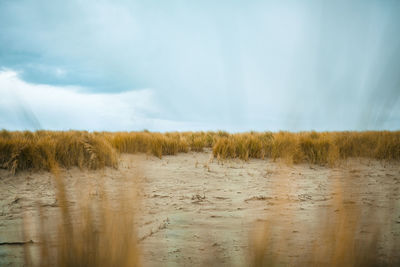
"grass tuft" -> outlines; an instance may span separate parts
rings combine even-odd
[[[52,131],[20,132],[10,132],[3,129],[0,133],[0,167],[15,172],[23,170],[50,170],[50,163],[54,161],[61,167],[68,168],[74,167],[94,169],[107,167],[118,167],[118,153],[148,153],[160,158],[164,155],[174,155],[178,153],[186,153],[190,151],[199,152],[211,147],[214,157],[222,160],[230,158],[238,158],[244,160],[255,158],[259,159],[270,158],[274,160],[280,159],[290,164],[297,163],[305,163],[325,165],[333,165],[350,157],[360,157],[384,160],[400,160],[400,132],[378,131],[354,132],[301,132],[297,133],[285,132],[255,132],[231,134],[222,131],[216,132],[179,132],[159,133],[146,131],[140,132],[96,132],[92,133],[81,131],[56,132]]]

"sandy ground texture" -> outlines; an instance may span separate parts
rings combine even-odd
[[[99,188],[103,188],[117,202],[121,190],[132,187],[139,188],[140,202],[137,213],[137,226],[144,266],[247,266],[254,250],[253,246],[267,230],[269,241],[265,254],[274,257],[279,265],[303,265],[317,249],[324,247],[326,229],[337,229],[332,224],[340,224],[340,218],[347,217],[348,225],[360,244],[375,237],[379,241],[375,251],[380,258],[387,261],[399,260],[400,254],[392,251],[400,245],[400,168],[399,164],[360,159],[351,159],[333,168],[304,164],[291,166],[269,160],[229,160],[222,163],[212,158],[211,152],[204,152],[166,156],[161,159],[145,155],[122,155],[119,169],[110,169],[91,171],[74,168],[62,172],[71,195],[68,203],[72,208],[77,206],[77,195],[95,199],[101,196]],[[13,175],[4,170],[0,170],[0,247],[0,266],[23,266],[23,246],[37,247],[40,239],[37,233],[28,238],[35,243],[21,244],[11,243],[28,241],[20,234],[24,216],[30,230],[34,231],[39,205],[48,220],[59,212],[52,175],[46,172],[33,173],[23,172]],[[322,266],[326,259],[319,259]]]

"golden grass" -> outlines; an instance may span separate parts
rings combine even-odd
[[[214,156],[221,159],[232,158],[239,158],[245,160],[252,158],[271,158],[275,160],[281,158],[290,163],[333,164],[340,160],[352,157],[360,157],[389,160],[400,160],[400,132],[378,131],[369,131],[367,132],[308,132],[292,133],[288,132],[268,133],[253,133],[233,134],[222,138],[218,138],[213,147],[213,152]]]
[[[85,132],[72,131],[64,132],[39,131],[33,132],[26,131],[24,132],[9,132],[4,130],[0,132],[0,167],[8,169],[15,173],[16,171],[33,169],[34,170],[50,170],[55,161],[60,167],[69,168],[73,166],[84,167],[91,169],[95,169],[102,168],[106,166],[117,167],[117,155],[109,142],[101,135]]]
[[[259,133],[255,132],[231,134],[222,131],[216,132],[184,132],[154,133],[146,131],[140,132],[93,132],[77,131],[57,132],[53,131],[19,132],[11,132],[4,130],[0,132],[0,167],[8,169],[14,172],[21,170],[50,170],[50,162],[55,161],[60,167],[69,168],[73,166],[93,169],[102,168],[106,166],[117,167],[117,153],[148,153],[160,158],[164,155],[173,155],[190,151],[200,152],[207,148],[212,148],[214,157],[223,160],[229,158],[237,158],[245,160],[252,158],[260,158],[282,159],[288,163],[334,164],[341,160],[351,157],[362,157],[387,160],[400,160],[400,132],[378,131],[354,132],[301,132],[297,133],[285,132],[269,132]]]

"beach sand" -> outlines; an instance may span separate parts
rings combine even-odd
[[[119,169],[107,168],[103,170],[81,170],[77,168],[61,171],[69,195],[68,202],[72,210],[76,209],[82,197],[94,201],[103,197],[104,193],[113,201],[118,202],[124,190],[136,188],[138,202],[135,209],[137,231],[144,266],[247,266],[251,258],[254,245],[265,229],[269,229],[269,246],[265,254],[276,258],[278,263],[284,265],[301,265],[310,260],[316,249],[324,246],[322,236],[336,219],[346,217],[356,240],[362,243],[377,237],[378,241],[376,252],[381,259],[387,261],[400,261],[400,254],[392,251],[400,242],[400,164],[364,159],[350,159],[335,167],[326,167],[306,164],[290,165],[280,162],[252,159],[246,162],[241,160],[228,160],[222,163],[213,158],[210,151],[196,153],[192,152],[159,158],[143,154],[133,155],[121,154]],[[33,240],[33,244],[0,245],[0,266],[23,266],[23,246],[38,247],[39,234],[36,230],[39,205],[49,221],[59,213],[52,174],[45,172],[21,172],[14,175],[5,170],[0,170],[0,242],[20,242]],[[24,219],[29,236],[23,237],[21,229]],[[45,231],[55,231],[50,227]]]

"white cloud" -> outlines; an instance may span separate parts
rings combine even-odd
[[[2,70],[0,74],[0,114],[0,128],[17,130],[38,128],[64,130],[73,129],[96,130],[139,130],[153,126],[155,121],[161,121],[169,129],[168,122],[154,118],[160,111],[154,100],[154,92],[150,89],[146,89],[113,94],[97,93],[91,94],[79,87],[68,87],[30,84],[20,79],[17,73],[11,70]]]

